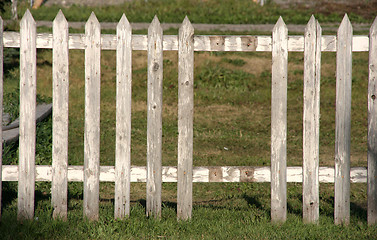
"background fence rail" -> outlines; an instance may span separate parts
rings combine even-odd
[[[178,182],[177,199],[178,219],[190,219],[192,210],[192,182],[271,182],[271,221],[276,222],[285,222],[287,213],[286,182],[303,182],[303,204],[304,222],[319,223],[319,182],[335,182],[335,224],[349,224],[350,198],[349,186],[351,182],[368,182],[368,224],[376,224],[377,214],[375,168],[377,162],[374,143],[376,136],[374,101],[375,97],[375,68],[377,56],[375,52],[376,22],[372,25],[370,36],[353,36],[351,24],[346,14],[336,36],[322,36],[320,24],[312,17],[309,22],[304,36],[289,36],[287,27],[281,17],[274,28],[272,36],[194,36],[194,28],[186,17],[177,36],[165,35],[156,16],[148,29],[148,35],[132,35],[132,28],[124,14],[118,25],[116,35],[100,34],[100,24],[93,12],[86,24],[84,34],[68,34],[68,23],[60,11],[53,23],[53,34],[36,34],[36,24],[28,9],[21,21],[20,33],[0,31],[0,53],[2,70],[2,47],[20,48],[20,96],[20,146],[19,165],[3,165],[1,173],[2,181],[18,181],[18,219],[32,219],[34,214],[34,181],[52,181],[52,204],[54,208],[53,217],[67,218],[67,181],[84,182],[84,216],[92,220],[99,219],[99,181],[115,182],[115,218],[122,219],[130,214],[130,182],[147,182],[146,196],[147,200],[146,215],[161,217],[161,182]],[[272,51],[271,148],[271,167],[232,166],[214,167],[193,167],[193,71],[194,51]],[[29,119],[35,119],[36,87],[36,48],[53,48],[53,100],[54,104],[53,123],[53,166],[35,166],[35,123]],[[352,52],[369,51],[368,130],[368,168],[350,168],[350,111],[352,72]],[[303,167],[287,167],[286,144],[287,114],[287,72],[289,51],[304,52],[304,145]],[[319,121],[320,63],[322,51],[337,52],[336,150],[335,167],[319,167]],[[85,107],[84,166],[69,166],[67,158],[68,135],[68,123],[69,49],[85,49]],[[130,152],[131,134],[131,116],[132,50],[148,50],[148,92],[147,167],[131,166]],[[100,62],[101,50],[117,50],[116,151],[115,166],[100,166],[99,144],[100,134]],[[179,52],[178,129],[178,167],[161,166],[162,142],[162,106],[163,54],[164,50],[174,50]]]

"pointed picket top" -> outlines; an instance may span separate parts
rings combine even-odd
[[[53,22],[53,26],[57,28],[57,29],[61,28],[65,28],[64,29],[68,27],[68,23],[62,11],[60,9],[59,11],[55,18]]]
[[[317,33],[320,32],[321,32],[321,36],[322,34],[322,27],[320,25],[318,20],[316,20],[317,29]]]
[[[99,22],[94,12],[92,12],[86,23],[85,28],[89,28],[91,26],[89,25],[100,26]]]
[[[124,15],[126,14],[123,14],[118,24],[117,25],[117,30],[119,31],[123,29],[130,30],[132,29],[131,25],[128,20],[126,16]]]
[[[352,32],[352,26],[347,14],[345,14],[341,23],[338,29],[338,34],[342,31]]]
[[[30,11],[29,10],[28,8],[25,13],[20,22],[21,26],[22,25],[28,22],[31,24],[36,25],[36,24],[32,15]]]
[[[370,36],[374,36],[377,35],[377,17],[376,17],[370,29]]]
[[[152,22],[151,23],[148,29],[148,32],[152,31],[152,29],[161,29],[162,32],[162,30],[161,25],[159,20],[157,16],[155,15]]]
[[[179,36],[183,37],[183,35],[189,35],[190,38],[194,32],[194,29],[192,25],[187,16],[186,16],[181,25],[179,29]]]
[[[191,30],[191,29],[194,30],[194,29],[188,17],[186,15],[180,27],[181,28],[187,28]]]
[[[316,28],[316,24],[317,22],[313,14],[310,19],[305,28],[305,33],[311,31],[315,30]]]
[[[273,32],[276,32],[277,30],[283,28],[281,29],[286,29],[288,30],[286,25],[282,17],[280,16],[278,20],[273,29]]]

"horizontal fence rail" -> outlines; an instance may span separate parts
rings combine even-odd
[[[220,167],[193,167],[193,182],[271,182],[271,172],[270,167],[256,167],[234,166],[224,166]],[[83,166],[76,166],[70,165],[67,169],[67,182],[83,182],[83,174],[84,170]],[[146,182],[147,176],[147,168],[142,166],[132,166],[130,170],[130,182]],[[53,175],[52,166],[42,165],[36,165],[36,181],[52,181]],[[350,177],[350,181],[353,183],[367,183],[367,169],[364,167],[357,167],[355,168],[351,168]],[[2,181],[18,181],[18,177],[19,167],[15,165],[3,165],[2,176],[3,176]],[[113,166],[100,166],[100,173],[99,180],[102,182],[116,182],[115,167]],[[178,180],[177,167],[162,166],[162,182],[177,182]],[[326,183],[334,183],[334,167],[319,167],[319,182]],[[298,183],[302,182],[302,167],[287,167],[287,182],[294,182]]]
[[[228,51],[255,52],[272,52],[272,36],[216,36],[196,35],[194,38],[194,51]],[[352,52],[364,52],[369,51],[369,36],[353,36]],[[288,36],[288,51],[304,52],[304,36]],[[20,48],[20,35],[16,32],[4,32],[4,47]],[[321,38],[322,46],[321,51],[328,52],[336,52],[337,48],[337,37],[328,35]],[[85,34],[69,34],[69,49],[85,49]],[[115,35],[101,34],[101,50],[116,50],[117,40]],[[164,35],[163,40],[163,51],[178,51],[178,36],[174,35]],[[53,36],[48,33],[38,33],[36,40],[37,48],[51,49]],[[132,35],[132,50],[148,50],[147,39],[147,35]]]
[[[46,33],[36,34],[36,24],[28,9],[20,23],[20,33],[3,31],[3,22],[0,17],[0,81],[3,77],[2,47],[20,48],[20,112],[19,165],[3,165],[0,177],[1,181],[18,181],[18,219],[33,219],[34,213],[35,181],[52,181],[52,193],[53,217],[67,218],[67,182],[84,182],[84,216],[92,220],[99,219],[99,182],[115,182],[115,218],[122,219],[130,214],[130,182],[146,182],[146,215],[159,218],[161,214],[161,182],[177,182],[177,217],[184,220],[192,218],[192,182],[271,182],[271,222],[285,222],[287,214],[287,182],[303,182],[303,218],[305,223],[319,223],[319,183],[335,183],[335,208],[334,219],[336,224],[349,224],[350,212],[350,183],[368,183],[368,224],[377,224],[377,194],[376,177],[377,147],[375,143],[377,134],[376,117],[376,63],[377,21],[372,25],[369,36],[353,36],[351,24],[346,14],[336,36],[323,36],[321,27],[317,20],[312,16],[305,30],[304,36],[289,36],[287,27],[281,17],[274,27],[272,36],[214,36],[194,35],[194,29],[187,16],[180,27],[178,36],[164,35],[159,21],[156,16],[149,27],[147,35],[133,35],[131,26],[124,14],[117,26],[115,35],[101,34],[101,25],[93,12],[85,26],[85,34],[69,34],[67,21],[60,10],[53,23],[53,34]],[[272,52],[271,147],[271,167],[233,166],[193,167],[194,51],[215,51]],[[368,168],[350,168],[350,128],[352,68],[352,52],[370,52],[368,102]],[[53,49],[53,146],[51,166],[35,165],[35,124],[26,119],[35,119],[36,109],[36,48]],[[68,166],[68,125],[69,49],[85,49],[85,118],[84,141],[84,166]],[[147,162],[147,166],[131,166],[131,118],[132,50],[143,50],[148,52],[148,85]],[[304,63],[303,166],[287,167],[287,107],[288,55],[289,51],[304,52]],[[337,52],[335,167],[319,167],[319,157],[321,52]],[[116,110],[116,153],[115,166],[100,166],[100,95],[101,69],[100,62],[101,50],[116,50],[116,77],[117,81]],[[162,166],[162,115],[163,51],[178,51],[178,153],[177,166]]]

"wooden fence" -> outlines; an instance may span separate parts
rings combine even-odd
[[[146,182],[146,215],[157,217],[161,216],[161,182],[177,182],[177,219],[190,219],[192,211],[192,182],[271,182],[271,218],[273,222],[285,222],[287,214],[287,182],[303,182],[303,222],[318,223],[319,215],[319,182],[335,182],[335,224],[348,224],[350,220],[350,182],[368,182],[368,224],[377,224],[377,171],[377,106],[375,102],[377,90],[377,21],[372,25],[369,36],[353,36],[350,22],[346,14],[339,28],[337,36],[322,36],[320,24],[312,16],[308,24],[304,36],[288,36],[288,30],[282,18],[278,20],[271,36],[212,36],[194,35],[194,29],[186,16],[177,36],[163,35],[159,20],[155,16],[148,30],[148,35],[132,35],[132,29],[124,14],[117,26],[117,35],[100,34],[100,24],[95,15],[91,15],[85,26],[85,34],[69,34],[67,21],[60,10],[53,23],[53,34],[45,33],[37,34],[35,21],[28,10],[21,20],[20,32],[4,32],[0,18],[0,76],[2,80],[2,47],[20,48],[20,116],[19,165],[5,165],[0,172],[2,181],[18,181],[18,219],[32,219],[34,214],[34,191],[35,181],[52,181],[53,217],[67,218],[67,181],[84,182],[84,216],[93,220],[99,219],[99,181],[115,182],[115,218],[122,219],[130,214],[130,182]],[[224,167],[193,167],[193,81],[194,51],[259,51],[272,52],[271,146],[271,167],[230,166]],[[35,125],[30,119],[35,119],[36,97],[36,48],[48,48],[53,50],[53,141],[52,166],[35,166]],[[369,51],[368,130],[368,168],[350,168],[350,125],[352,69],[352,52]],[[131,112],[132,50],[148,50],[148,80],[147,167],[131,166],[130,152],[131,134]],[[304,52],[303,167],[286,167],[287,111],[287,68],[289,51]],[[69,49],[85,49],[85,118],[84,141],[84,166],[68,166],[68,127]],[[320,72],[322,51],[337,52],[336,100],[336,136],[335,167],[319,167]],[[161,167],[162,135],[162,103],[163,53],[166,49],[178,51],[179,88],[178,93],[178,167]],[[100,166],[100,54],[103,49],[116,50],[116,81],[117,85],[116,104],[116,166]],[[0,81],[0,94],[2,94],[2,81]]]

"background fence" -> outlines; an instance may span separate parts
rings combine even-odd
[[[53,217],[67,218],[67,181],[84,182],[84,216],[95,221],[99,216],[99,181],[115,182],[115,218],[122,219],[130,214],[130,182],[147,182],[146,215],[157,217],[161,216],[161,182],[177,182],[177,219],[190,219],[192,211],[192,182],[271,182],[271,218],[273,222],[285,222],[287,214],[287,182],[303,182],[303,216],[305,223],[319,222],[319,182],[335,182],[335,224],[348,224],[350,216],[350,182],[368,182],[368,224],[377,223],[377,191],[376,187],[377,141],[377,105],[375,105],[377,80],[377,21],[372,25],[369,36],[353,36],[351,24],[346,14],[339,28],[337,36],[322,36],[320,24],[312,16],[306,28],[305,36],[288,36],[288,29],[281,17],[275,26],[271,36],[194,36],[194,29],[186,16],[180,28],[178,36],[164,35],[158,19],[154,18],[148,30],[148,35],[132,35],[132,28],[124,14],[118,24],[116,35],[101,34],[100,24],[93,12],[85,26],[85,34],[68,34],[68,22],[60,11],[53,22],[53,34],[37,34],[35,21],[28,10],[20,22],[20,32],[3,32],[2,22],[0,18],[0,76],[2,80],[3,47],[20,48],[20,116],[19,165],[2,166],[1,181],[18,181],[18,219],[32,219],[34,214],[34,191],[35,181],[52,181]],[[272,52],[271,139],[271,167],[232,166],[222,167],[193,167],[193,115],[194,51],[263,51]],[[352,54],[356,51],[369,51],[368,128],[368,171],[364,168],[350,168],[350,143],[352,64]],[[52,166],[35,166],[35,149],[36,127],[34,123],[36,106],[36,48],[49,48],[53,50],[53,141]],[[303,167],[286,167],[287,116],[287,72],[289,51],[304,51]],[[85,118],[84,141],[84,166],[68,166],[68,127],[69,49],[85,49]],[[131,140],[131,114],[132,50],[148,50],[148,64],[147,167],[131,166],[130,148]],[[319,166],[320,72],[322,51],[337,52],[335,168]],[[178,167],[163,167],[161,163],[162,141],[162,103],[163,53],[167,50],[178,51]],[[116,155],[115,166],[100,166],[100,56],[103,49],[116,51],[116,92]]]

